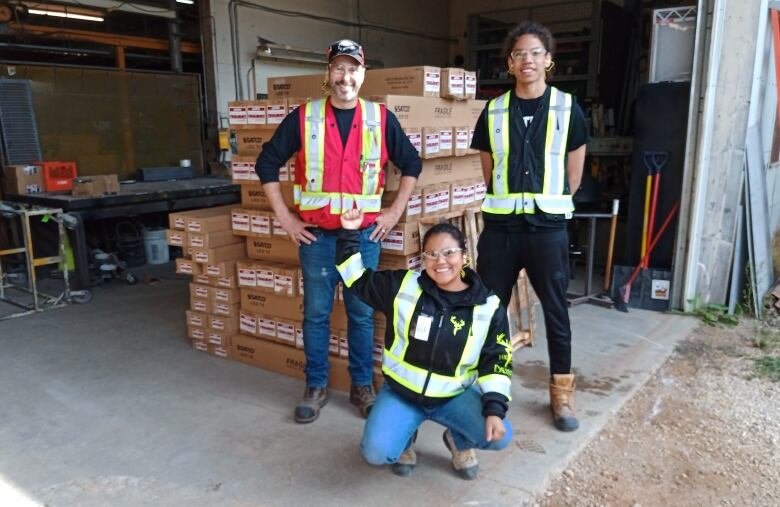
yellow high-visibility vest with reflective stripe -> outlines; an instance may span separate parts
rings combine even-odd
[[[465,347],[452,376],[433,373],[405,361],[406,352],[410,342],[410,327],[416,305],[423,292],[418,281],[420,273],[408,271],[393,302],[393,327],[394,337],[391,346],[385,349],[382,368],[383,373],[411,391],[425,396],[442,398],[457,396],[476,382],[484,391],[497,392],[511,399],[511,380],[503,375],[490,374],[478,379],[478,365],[482,349],[487,337],[491,320],[500,303],[499,298],[494,295],[489,296],[485,303],[474,307],[471,326]],[[430,374],[430,378],[426,388],[426,380]]]
[[[491,192],[485,196],[481,210],[492,214],[535,213],[536,207],[549,214],[569,214],[574,211],[572,196],[565,193],[567,176],[565,164],[567,152],[568,136],[573,99],[571,95],[550,86],[550,102],[546,128],[544,155],[544,172],[543,187],[541,193],[523,192],[510,192],[509,185],[510,134],[509,107],[512,90],[490,101],[487,114],[489,136],[492,152],[493,164]]]
[[[379,184],[381,171],[381,160],[383,140],[380,104],[359,99],[362,123],[362,139],[361,162],[362,185],[361,194],[330,191],[323,191],[325,151],[326,98],[307,102],[303,108],[305,138],[302,142],[305,155],[305,167],[298,169],[304,171],[305,186],[295,183],[294,188],[294,202],[301,211],[320,209],[330,204],[330,214],[339,214],[356,206],[366,212],[380,212],[382,191]]]

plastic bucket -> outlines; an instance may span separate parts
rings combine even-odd
[[[162,228],[156,229],[144,229],[143,236],[143,241],[146,260],[149,264],[161,264],[169,262],[170,259],[166,235],[166,229]]]
[[[116,227],[116,235],[117,239],[116,244],[119,257],[127,263],[127,267],[137,267],[143,265],[145,261],[144,243],[143,238],[138,229],[132,222],[121,222]]]

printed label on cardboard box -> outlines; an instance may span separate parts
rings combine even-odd
[[[440,150],[440,132],[425,132],[425,154],[428,155],[438,154]]]
[[[455,95],[464,95],[464,75],[459,73],[449,73],[449,90],[450,94]]]
[[[439,141],[440,151],[451,151],[453,147],[453,133],[452,129],[441,129],[440,132],[440,136]]]
[[[271,219],[269,215],[265,213],[255,212],[250,217],[250,227],[251,233],[256,234],[263,236],[269,236],[271,233]]]
[[[285,104],[269,104],[267,107],[267,113],[266,115],[268,124],[278,124],[282,122],[287,113]]]
[[[184,246],[185,242],[185,234],[187,234],[182,231],[170,230],[168,232],[168,244],[174,246]]]
[[[208,346],[207,342],[202,340],[203,339],[194,339],[193,342],[193,348],[194,348],[199,351],[208,352]]]
[[[193,262],[189,261],[177,259],[177,273],[193,275]]]
[[[236,284],[235,277],[231,276],[222,276],[217,278],[217,285],[222,287],[229,288],[235,288]]]
[[[476,73],[472,71],[466,71],[464,77],[465,88],[465,92],[466,96],[472,98],[476,95],[477,87],[477,80]]]
[[[244,287],[257,287],[257,282],[256,272],[254,269],[247,267],[240,267],[238,270],[239,282],[239,286]]]
[[[265,104],[261,104],[253,103],[255,104],[248,105],[246,109],[247,120],[247,124],[254,125],[252,124],[266,125],[266,111],[267,107]]]
[[[231,225],[233,231],[239,231],[250,232],[250,217],[249,213],[243,210],[233,210],[231,214]]]
[[[272,220],[273,235],[278,236],[288,236],[287,232],[284,230],[282,226],[280,221],[275,217],[273,217]]]
[[[475,201],[480,201],[484,199],[486,194],[486,184],[483,182],[478,182],[475,186]]]
[[[417,150],[418,154],[422,152],[422,137],[421,133],[417,132],[410,132],[412,133],[407,133],[407,137],[416,150]]]
[[[410,198],[407,204],[406,212],[406,216],[409,217],[421,214],[422,210],[422,192],[415,192]]]
[[[187,311],[187,323],[194,327],[203,327],[205,324],[204,316],[205,315]]]
[[[425,72],[425,80],[424,91],[427,92],[439,93],[441,86],[441,81],[440,72],[430,71]]]
[[[213,313],[220,315],[229,316],[234,314],[234,305],[223,303],[218,302],[214,304],[214,309]]]
[[[456,150],[465,150],[469,148],[469,133],[468,129],[456,129]]]
[[[194,293],[195,297],[204,298],[208,298],[209,292],[208,287],[195,286],[194,289]]]
[[[253,335],[257,335],[257,320],[254,316],[249,314],[242,311],[239,317],[239,327],[241,332],[246,333]]]
[[[291,322],[278,320],[277,325],[277,330],[276,337],[281,341],[294,345],[295,343],[295,325]]]
[[[229,123],[232,125],[246,125],[248,120],[247,115],[247,108],[243,105],[234,105],[228,107],[229,113]]]
[[[294,296],[293,277],[276,274],[274,276],[274,293],[290,296]]]
[[[191,328],[189,331],[189,336],[194,339],[202,340],[205,338],[205,334],[206,334],[205,330],[201,328]]]
[[[277,335],[276,326],[276,322],[274,318],[268,317],[262,317],[258,319],[258,331],[259,335],[269,337],[275,338]]]
[[[193,275],[193,280],[195,283],[208,285],[210,282],[208,275],[203,274],[199,274],[197,275]]]

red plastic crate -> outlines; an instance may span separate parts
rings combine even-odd
[[[57,162],[40,162],[39,164],[43,167],[44,187],[45,191],[50,192],[72,189],[73,179],[77,177],[77,166],[75,162]]]

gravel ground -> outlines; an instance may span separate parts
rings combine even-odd
[[[637,507],[666,506],[780,506],[780,383],[756,375],[754,358],[780,356],[780,325],[745,320],[733,328],[701,326],[606,426],[602,432],[551,485],[537,501],[538,506],[618,506]],[[761,349],[755,346],[759,336],[769,336],[769,345]]]

